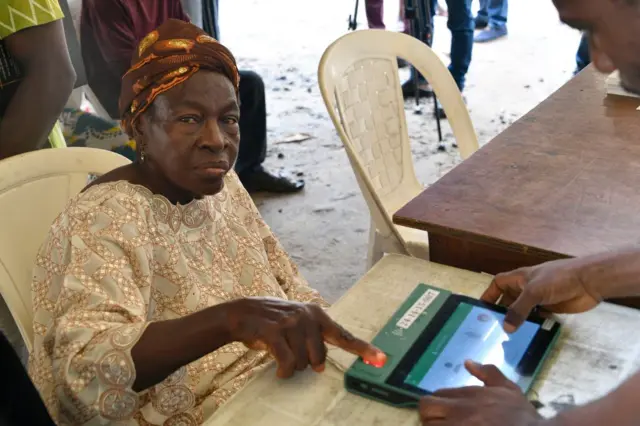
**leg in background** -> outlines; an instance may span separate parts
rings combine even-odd
[[[576,56],[576,69],[574,74],[576,74],[586,67],[591,62],[589,50],[589,43],[587,34],[583,33]]]
[[[500,28],[506,27],[508,14],[508,0],[488,0],[488,5],[489,25],[493,27]]]
[[[417,96],[416,89],[414,82],[415,69],[411,68],[410,78],[402,84],[402,91],[404,99]],[[418,73],[418,90],[421,98],[427,98],[432,97],[433,93],[428,83],[422,75]],[[422,2],[420,10],[425,13],[425,15],[418,18],[422,22],[426,22],[427,16],[426,17],[426,5],[428,4],[430,8],[432,26],[432,30],[434,29],[433,24],[433,20],[437,3],[437,0],[416,0]],[[411,22],[406,20],[406,26],[407,30],[411,31]],[[432,41],[434,37],[433,32],[431,35]]]
[[[266,104],[264,83],[261,77],[255,72],[244,70],[240,70],[240,79],[239,92],[241,103],[240,121],[239,124],[241,137],[241,141],[237,160],[235,165],[235,169],[239,176],[248,175],[260,168],[266,157],[267,136],[266,119]]]
[[[479,43],[492,41],[498,39],[507,35],[508,0],[483,0],[486,12],[479,11],[476,20],[476,28],[478,28],[478,19],[480,19],[482,23],[488,24],[488,28],[479,33],[475,38],[475,42],[479,42]],[[488,21],[486,20],[488,16]]]
[[[475,29],[483,29],[488,26],[489,21],[488,6],[489,0],[479,0],[480,7],[476,16],[475,21]]]
[[[449,13],[447,25],[452,34],[451,49],[451,61],[449,69],[461,92],[463,91],[466,77],[472,58],[473,43],[474,21],[471,9],[472,0],[447,0],[448,11]]]
[[[400,0],[399,16],[399,20],[403,22],[404,30],[403,32],[408,35],[411,35],[411,25],[410,21],[406,18],[405,9],[405,1],[407,0]]]
[[[240,70],[240,85],[239,92],[241,105],[240,122],[240,128],[241,138],[238,156],[235,166],[236,173],[248,191],[261,191],[285,193],[300,191],[304,186],[304,181],[300,179],[293,180],[267,172],[262,165],[266,157],[267,141],[266,102],[264,82],[257,73],[245,70]]]
[[[385,25],[383,20],[384,8],[384,0],[365,0],[365,6],[368,25],[369,29],[385,29]]]

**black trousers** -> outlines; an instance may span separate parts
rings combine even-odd
[[[240,83],[239,87],[240,101],[240,120],[239,124],[241,137],[239,151],[235,169],[241,179],[260,168],[266,157],[267,136],[265,87],[262,78],[255,72],[240,69]]]
[[[241,136],[240,147],[235,169],[241,179],[257,170],[265,160],[266,154],[267,139],[265,90],[263,81],[257,73],[245,70],[240,70],[240,85],[239,89],[241,108],[240,128]],[[219,40],[220,38],[218,23],[218,0],[202,0],[203,14],[203,29],[210,35]]]

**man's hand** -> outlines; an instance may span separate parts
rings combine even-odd
[[[523,268],[510,272],[497,275],[481,297],[482,300],[491,303],[498,303],[510,307],[505,319],[504,327],[506,332],[513,332],[521,325],[535,307],[539,305],[550,311],[558,313],[577,313],[587,311],[595,307],[603,299],[596,291],[585,284],[580,275],[580,269],[582,265],[578,259],[565,259],[546,263],[532,267]]]
[[[420,401],[419,410],[420,418],[423,425],[432,426],[491,426],[495,425],[514,426],[534,426],[541,425],[544,421],[520,390],[517,385],[507,379],[494,365],[481,365],[467,360],[465,366],[470,373],[484,383],[485,387],[477,386],[440,390]]]
[[[325,342],[336,346],[361,357],[365,362],[376,365],[383,365],[386,360],[385,354],[368,343],[356,338],[336,323],[317,305],[270,298],[246,298],[230,302],[228,312],[230,339],[234,341],[240,341],[253,350],[268,350],[278,363],[277,375],[283,379],[292,376],[295,370],[302,371],[310,365],[317,372],[323,371],[327,352]]]

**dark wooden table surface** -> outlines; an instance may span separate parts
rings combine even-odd
[[[395,224],[429,231],[430,259],[435,262],[479,272],[497,273],[554,259],[585,255],[640,242],[640,111],[636,110],[640,100],[606,95],[603,78],[590,67],[573,79],[469,158],[423,192],[394,215]]]

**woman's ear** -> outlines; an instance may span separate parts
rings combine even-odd
[[[144,128],[146,124],[146,120],[145,114],[142,114],[139,119],[134,122],[131,131],[132,129],[132,135],[130,135],[134,140],[139,141],[143,137],[144,133]]]

